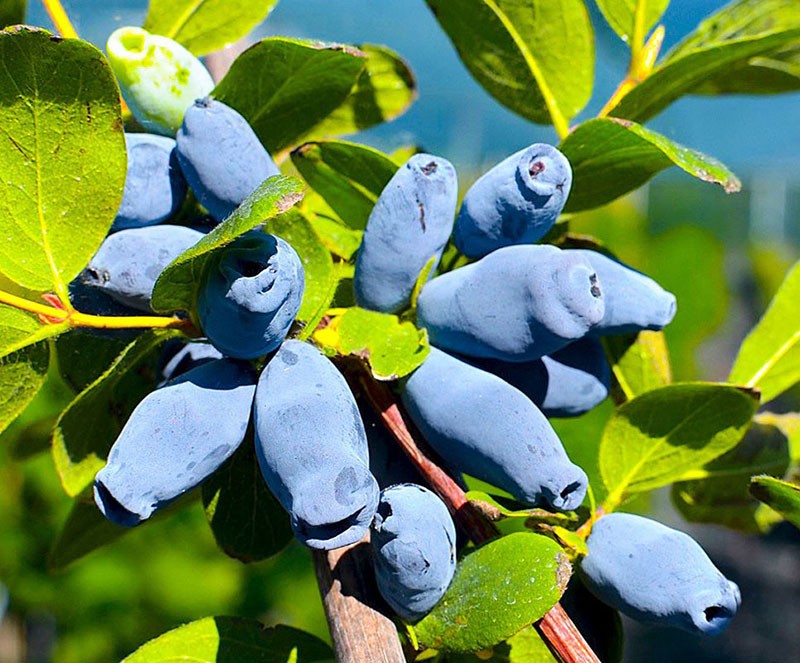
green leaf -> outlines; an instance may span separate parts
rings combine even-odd
[[[466,556],[459,562],[453,581],[444,596],[431,612],[414,627],[418,641],[423,646],[444,651],[473,652],[491,647],[505,640],[545,614],[560,598],[570,577],[570,565],[560,546],[547,537],[523,532],[516,532],[491,541]]]
[[[21,27],[0,33],[0,122],[0,170],[4,179],[0,192],[0,209],[3,219],[0,247],[0,269],[8,278],[34,291],[55,291],[64,302],[68,301],[67,283],[82,270],[99,247],[113,221],[122,196],[126,170],[126,152],[120,116],[119,90],[103,54],[89,43],[75,39],[63,39],[43,30]]]
[[[256,458],[251,428],[245,441],[233,456],[202,485],[202,497],[206,516],[219,547],[229,556],[244,562],[260,561],[278,553],[292,540],[293,534],[287,514],[273,496],[267,487]]]
[[[641,33],[643,38],[659,20],[669,5],[670,0],[595,0],[605,19],[622,40],[629,44],[635,32],[636,12],[643,12]]]
[[[738,72],[755,58],[766,57],[797,45],[800,34],[800,13],[795,0],[741,0],[727,6],[698,26],[697,30],[671,51],[646,79],[637,85],[610,110],[610,115],[643,122],[654,116],[680,97],[702,91],[709,93],[708,83],[725,79],[733,80]],[[738,86],[737,92],[752,91]]]
[[[793,45],[769,55],[751,58],[720,77],[706,80],[694,90],[692,94],[710,95],[733,94],[772,94],[797,91],[800,87],[800,45]]]
[[[295,210],[290,211],[276,217],[270,223],[269,230],[289,243],[297,252],[302,262],[304,270],[305,286],[303,298],[297,317],[299,321],[305,322],[310,334],[324,315],[330,305],[336,290],[339,274],[334,265],[330,253],[306,217]]]
[[[663,332],[658,331],[643,331],[636,334],[606,336],[601,339],[615,380],[614,388],[616,402],[624,402],[644,393],[671,383],[671,369],[668,351]]]
[[[564,139],[559,148],[569,158],[573,171],[573,186],[564,211],[573,212],[599,207],[639,187],[660,171],[675,165],[696,178],[722,186],[726,192],[735,192],[741,188],[741,183],[729,169],[717,160],[673,142],[662,135],[635,123],[614,118],[596,118],[581,124]]]
[[[466,498],[471,502],[483,513],[492,520],[499,520],[503,518],[519,518],[534,519],[541,522],[559,523],[563,524],[574,523],[578,521],[578,517],[571,513],[555,513],[542,508],[526,507],[511,500],[493,496],[480,490],[471,490],[466,493]]]
[[[465,653],[451,652],[441,653],[433,659],[433,663],[484,663],[488,660],[492,663],[558,663],[534,627],[529,626],[505,641],[497,644],[489,650],[485,650],[474,653]],[[487,659],[488,654],[492,655]]]
[[[691,522],[714,523],[754,533],[761,531],[761,524],[756,515],[760,505],[749,493],[749,482],[752,475],[761,474],[782,477],[789,466],[790,458],[788,437],[777,426],[754,423],[742,441],[729,451],[700,469],[692,471],[683,476],[681,481],[672,485],[673,502],[684,517]]]
[[[48,568],[54,571],[63,569],[72,563],[99,548],[109,544],[132,530],[132,529],[116,525],[104,517],[95,504],[91,492],[87,492],[76,499],[64,524],[48,556]]]
[[[363,231],[352,230],[336,217],[327,215],[314,210],[310,207],[303,207],[303,212],[310,220],[315,231],[327,249],[337,256],[345,260],[350,260],[360,246],[362,239]],[[321,200],[319,196],[314,194],[316,199]]]
[[[790,522],[800,528],[800,485],[795,484],[769,477],[754,477],[750,485],[750,491],[752,495],[779,513]]]
[[[800,308],[796,305],[800,299],[800,262],[796,262],[790,270],[761,320],[745,339],[734,363],[728,380],[761,390],[762,402],[770,401],[800,381]]]
[[[166,36],[179,42],[197,56],[221,49],[245,36],[254,28],[265,19],[278,0],[259,0],[258,2],[222,0],[150,0],[143,28],[149,32]]]
[[[105,372],[79,394],[62,413],[53,432],[53,458],[65,492],[72,497],[77,496],[93,482],[95,474],[103,467],[107,454],[131,412],[143,397],[153,389],[156,381],[154,361],[149,367],[146,362],[153,359],[154,352],[164,341],[179,335],[175,330],[150,330],[140,336],[123,350]]]
[[[302,199],[302,184],[296,177],[278,175],[266,180],[222,223],[217,226],[192,247],[170,263],[159,276],[154,287],[151,305],[155,311],[166,312],[181,310],[192,312],[195,304],[197,287],[205,265],[213,252],[226,246],[241,235],[285,212]]]
[[[82,391],[98,378],[109,366],[130,341],[119,338],[110,338],[96,334],[92,331],[84,330],[78,328],[60,336],[55,343],[59,371],[64,380],[76,393]]]
[[[0,305],[0,433],[6,429],[25,409],[35,397],[45,382],[50,361],[50,346],[45,340],[66,328],[62,325],[41,324],[36,318],[16,308]]]
[[[292,152],[292,161],[303,177],[309,184],[350,228],[363,230],[374,205],[381,192],[400,166],[390,158],[373,148],[344,141],[331,140],[306,143]]]
[[[368,44],[357,44],[357,48],[366,55],[365,66],[350,94],[343,103],[305,137],[306,141],[318,137],[355,133],[375,125],[392,120],[404,113],[417,96],[416,83],[413,74],[405,61],[393,51],[383,46]]]
[[[255,620],[229,617],[207,617],[169,631],[147,643],[125,659],[122,663],[175,663],[180,660],[199,663],[334,663],[334,654],[328,645],[314,636],[294,628],[282,625],[267,628]]]
[[[620,407],[607,422],[600,445],[599,458],[601,477],[610,494],[608,502],[612,508],[627,494],[658,488],[678,479],[687,472],[701,467],[735,446],[745,433],[758,405],[757,394],[731,385],[708,383],[678,383],[644,393]]]
[[[345,102],[365,66],[366,54],[353,47],[342,45],[283,38],[269,38],[261,41],[241,54],[234,62],[226,75],[212,93],[214,97],[236,109],[246,118],[268,151],[274,153],[296,144]]]
[[[525,118],[538,123],[555,124],[560,134],[566,133],[568,119],[577,115],[591,97],[594,69],[594,43],[591,23],[584,3],[579,0],[427,0],[428,5],[453,43],[466,67],[481,85],[501,103]]]
[[[2,0],[0,3],[0,29],[13,25],[25,23],[26,5],[26,0]]]
[[[315,334],[315,338],[324,343],[326,338],[335,338],[335,345],[331,346],[345,355],[357,355],[368,363],[375,378],[379,380],[394,380],[409,374],[423,363],[429,352],[429,345],[426,330],[418,330],[411,322],[400,322],[398,316],[371,311],[356,307],[348,309],[328,327]]]

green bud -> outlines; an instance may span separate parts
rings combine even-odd
[[[199,59],[174,40],[158,35],[151,34],[139,27],[124,27],[116,30],[109,37],[106,47],[110,63],[119,82],[122,95],[137,121],[147,130],[161,134],[173,136],[181,125],[185,111],[196,99],[208,95],[215,86],[209,73]]]

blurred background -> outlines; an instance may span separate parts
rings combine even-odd
[[[298,626],[329,639],[308,553],[295,543],[270,561],[248,566],[225,557],[216,547],[197,499],[190,507],[142,527],[58,573],[47,572],[47,555],[70,508],[47,452],[49,424],[71,394],[55,386],[40,395],[21,421],[0,437],[0,616],[8,603],[6,618],[0,624],[0,663],[50,661],[84,663],[118,660],[148,639],[174,626],[207,615],[241,615]],[[728,195],[673,168],[627,198],[573,220],[573,228],[607,241],[621,258],[648,273],[678,297],[679,313],[666,332],[676,379],[724,379],[743,338],[756,321],[800,250],[800,94],[761,97],[687,98],[673,105],[648,125],[672,139],[723,160],[744,182],[742,193]],[[499,159],[535,141],[556,142],[553,130],[530,124],[502,108],[472,80],[422,0],[282,0],[254,36],[285,35],[357,43],[385,43],[405,57],[418,77],[419,98],[406,115],[391,123],[362,133],[355,139],[388,151],[411,144],[445,156],[457,166],[463,188]],[[731,629],[720,638],[706,639],[625,622],[625,661],[784,662],[800,649],[800,532],[784,524],[765,536],[745,535],[717,526],[688,525],[672,507],[668,490],[640,507],[695,536],[724,573],[740,584],[745,602]],[[122,25],[142,25],[146,0],[68,0],[64,3],[80,35],[102,47],[110,31]],[[595,115],[627,69],[628,52],[589,1],[597,39],[597,78],[592,102],[579,119]],[[674,0],[662,21],[666,27],[665,51],[690,32],[704,16],[726,4],[717,0]],[[610,405],[558,428],[570,450],[578,456],[595,447]],[[800,393],[797,388],[769,406],[776,411],[799,411]],[[39,1],[30,0],[27,21],[32,24],[51,27]],[[25,420],[40,422],[26,430]]]

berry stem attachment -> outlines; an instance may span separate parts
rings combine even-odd
[[[63,38],[78,38],[78,35],[69,18],[60,0],[41,0],[56,29]]]
[[[460,486],[423,452],[406,422],[393,394],[387,385],[375,381],[363,367],[355,374],[348,377],[355,377],[365,396],[399,444],[428,482],[433,490],[440,496],[453,514],[459,524],[473,542],[480,544],[498,536],[499,532],[467,498]],[[563,608],[558,603],[535,624],[540,635],[556,657],[563,663],[599,663],[599,660]]]

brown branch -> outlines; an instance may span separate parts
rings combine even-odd
[[[468,501],[464,492],[459,485],[423,452],[421,444],[417,442],[411,432],[413,426],[406,422],[389,387],[384,383],[376,382],[363,367],[357,374],[360,387],[373,408],[378,412],[386,426],[432,488],[442,499],[453,514],[457,522],[475,544],[483,543],[499,535],[497,528],[485,518],[483,514]],[[561,605],[557,603],[536,625],[537,630],[555,656],[564,663],[601,663]]]
[[[327,552],[318,550],[312,551],[317,578],[335,650],[337,663],[362,663],[366,661],[378,663],[405,663],[405,659],[395,627],[378,593],[373,574],[367,535],[364,540],[353,545]]]

